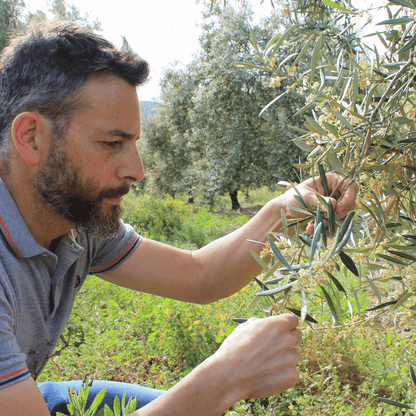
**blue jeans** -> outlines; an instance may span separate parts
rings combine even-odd
[[[112,410],[115,397],[118,396],[121,402],[123,394],[126,393],[126,404],[130,398],[134,399],[137,396],[137,409],[141,408],[164,393],[164,391],[140,386],[133,384],[120,382],[95,380],[89,390],[89,394],[87,402],[87,408],[91,405],[95,397],[101,390],[106,389],[105,397],[99,408],[103,407],[106,403]],[[45,400],[51,415],[55,416],[56,412],[68,414],[67,406],[68,402],[68,387],[74,390],[78,393],[83,381],[53,382],[48,382],[40,383],[38,386]]]

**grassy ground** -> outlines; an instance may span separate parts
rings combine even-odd
[[[203,306],[186,304],[141,293],[135,293],[109,284],[91,276],[87,281],[79,296],[63,341],[38,381],[75,378],[110,379],[138,383],[152,387],[168,389],[208,356],[215,352],[223,340],[236,326],[232,317],[264,316],[262,304],[247,311],[247,307],[258,289],[254,282],[230,298]],[[263,400],[238,402],[227,415],[363,415],[401,415],[400,410],[379,401],[376,397],[381,396],[408,403],[415,403],[415,389],[411,382],[408,359],[416,357],[413,333],[393,326],[389,321],[351,324],[347,322],[343,327],[333,327],[329,316],[313,329],[303,323],[302,359],[300,364],[301,378],[297,386],[284,394]],[[214,210],[217,214],[197,205],[190,206],[170,199],[157,200],[149,197],[126,200],[125,218],[143,234],[181,247],[196,248],[234,229],[247,221],[250,215],[226,212],[226,198]],[[242,199],[242,205],[253,207],[264,204],[271,196],[265,189],[253,194],[249,201]]]

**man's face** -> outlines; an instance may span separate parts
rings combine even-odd
[[[103,207],[103,199],[108,198],[118,199],[129,192],[129,185],[126,183],[117,188],[100,189],[99,184],[90,179],[82,177],[81,171],[70,162],[62,149],[55,148],[51,152],[45,165],[33,178],[32,182],[35,189],[43,198],[46,203],[63,219],[77,226],[81,227],[90,234],[97,237],[110,237],[118,232],[120,224],[120,205],[116,204],[111,206],[106,212]]]
[[[121,197],[129,191],[130,183],[139,181],[144,177],[143,168],[136,146],[140,131],[140,110],[135,88],[115,76],[94,77],[87,82],[82,93],[82,98],[86,106],[74,115],[66,131],[63,142],[53,140],[46,162],[34,176],[32,182],[35,189],[49,207],[63,219],[76,226],[82,227],[92,235],[103,237],[114,235],[119,230]]]

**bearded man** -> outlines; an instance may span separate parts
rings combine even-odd
[[[66,411],[68,386],[79,388],[80,382],[37,384],[35,380],[46,364],[66,325],[76,296],[89,274],[94,274],[109,282],[136,290],[184,301],[205,304],[231,295],[246,285],[260,270],[249,250],[259,251],[262,246],[251,241],[266,241],[269,232],[281,230],[281,208],[289,218],[295,214],[288,207],[296,205],[293,189],[272,200],[250,221],[238,230],[196,251],[182,250],[143,238],[120,220],[120,203],[132,183],[140,181],[144,174],[136,143],[140,135],[140,112],[136,87],[144,83],[148,75],[148,64],[129,51],[121,51],[93,32],[68,23],[56,22],[35,29],[12,40],[2,56],[0,74],[0,416],[45,416]],[[138,397],[138,409],[133,415],[219,415],[240,399],[266,397],[286,390],[296,383],[299,352],[296,346],[301,338],[296,316],[287,314],[261,319],[251,319],[237,328],[215,353],[167,392],[122,383],[93,381],[90,402],[101,388],[107,388],[106,402],[111,405],[115,396]],[[330,191],[337,189],[333,198],[324,197],[336,207],[337,215],[341,217],[353,208],[357,187],[335,174],[327,174]],[[298,186],[309,204],[319,204],[315,193],[324,194],[320,180],[309,179]],[[335,199],[347,188],[341,204]]]

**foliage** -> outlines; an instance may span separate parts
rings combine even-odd
[[[192,94],[197,80],[184,71],[171,69],[166,71],[161,82],[161,101],[158,105],[157,112],[148,117],[142,128],[142,138],[138,144],[143,157],[143,161],[147,174],[147,181],[146,188],[155,189],[161,193],[169,194],[173,197],[179,192],[186,191],[191,195],[193,191],[193,182],[195,178],[188,172],[188,168],[194,159],[199,158],[199,151],[189,145],[188,134],[191,128],[188,118],[189,108],[192,104]]]
[[[98,409],[105,397],[106,388],[99,392],[88,409],[86,409],[89,387],[93,384],[84,379],[78,395],[74,390],[69,389],[68,393],[69,403],[67,406],[70,416],[127,416],[136,410],[137,398],[135,399],[130,398],[127,404],[125,402],[125,393],[123,396],[120,404],[120,399],[116,396],[113,406],[113,411],[107,404],[99,410]],[[57,416],[65,416],[62,412],[57,412]]]
[[[257,289],[252,285],[230,298],[211,305],[190,305],[144,294],[136,294],[91,276],[77,299],[70,323],[83,327],[84,343],[80,346],[65,350],[51,361],[41,375],[41,380],[49,379],[58,380],[81,378],[85,375],[90,379],[109,379],[143,384],[152,387],[166,389],[171,387],[200,362],[215,351],[220,342],[235,325],[230,319],[247,314],[246,306]],[[411,342],[412,334],[407,332],[396,332],[391,328],[383,329],[362,324],[357,331],[351,331],[352,327],[338,328],[303,328],[302,359],[300,363],[301,379],[297,387],[282,395],[278,395],[263,401],[242,401],[233,407],[242,415],[292,415],[296,411],[313,416],[320,416],[324,414],[355,415],[364,413],[366,408],[373,408],[375,415],[387,416],[391,405],[378,403],[377,396],[385,395],[408,404],[415,399],[414,392],[409,388],[407,368],[398,364],[395,357],[415,353],[415,345]],[[182,325],[178,327],[175,314],[180,317]],[[261,313],[258,309],[252,311],[254,315]]]
[[[90,28],[96,30],[101,30],[101,24],[97,18],[93,22],[89,14],[81,15],[79,9],[74,5],[70,5],[64,0],[53,0],[48,3],[48,11],[38,10],[34,13],[32,12],[28,13],[25,20],[22,24],[24,25],[32,21],[43,21],[48,19],[46,12],[49,12],[53,19],[54,18],[61,19],[71,21]]]
[[[240,9],[228,8],[222,12],[217,9],[204,19],[203,34],[200,39],[201,51],[192,63],[182,70],[172,69],[166,72],[162,85],[162,99],[157,116],[144,129],[143,153],[145,165],[157,190],[174,195],[178,192],[202,196],[211,204],[217,194],[230,194],[233,209],[240,209],[237,193],[253,187],[275,184],[279,179],[291,176],[291,164],[297,162],[302,153],[287,139],[296,137],[296,132],[287,128],[289,124],[301,125],[302,121],[294,120],[292,116],[303,103],[303,98],[297,95],[288,96],[266,114],[259,117],[263,102],[271,100],[276,91],[283,91],[284,85],[274,83],[272,87],[262,68],[250,73],[236,64],[253,54],[250,38],[250,27],[251,11],[244,2]],[[262,42],[264,32],[260,30],[258,42]]]
[[[413,406],[395,401],[393,400],[381,397],[379,397],[380,400],[390,405],[403,409],[413,409]],[[414,385],[415,384],[416,386],[416,374],[411,364],[410,367],[410,374]]]
[[[24,4],[23,0],[1,0],[0,3],[0,51],[6,46],[8,37],[14,31],[22,26],[21,18],[24,7]]]
[[[156,101],[149,101],[141,100],[140,103],[140,114],[141,124],[144,125],[146,124],[146,121],[149,116],[157,112],[158,104]]]
[[[272,234],[259,261],[265,270],[257,280],[262,290],[256,294],[255,302],[265,299],[270,304],[264,309],[270,314],[291,310],[312,326],[331,324],[336,326],[372,322],[413,330],[415,322],[415,275],[416,247],[414,189],[416,168],[415,155],[415,78],[414,47],[416,43],[416,2],[392,1],[378,8],[386,12],[388,19],[377,23],[375,35],[380,45],[369,47],[367,38],[359,38],[356,26],[365,12],[353,8],[349,1],[333,2],[326,0],[321,3],[308,0],[283,2],[283,9],[293,24],[283,32],[271,37],[267,48],[256,47],[256,58],[261,59],[263,66],[273,70],[272,80],[290,80],[290,86],[283,95],[279,95],[264,108],[266,112],[285,95],[295,93],[304,95],[306,104],[298,113],[308,112],[302,137],[294,139],[297,146],[308,151],[307,162],[300,167],[325,181],[325,170],[334,170],[357,182],[360,188],[357,211],[339,223],[333,216],[332,205],[321,199],[321,207],[310,207],[298,196],[298,205],[292,209],[304,214],[302,221],[315,221],[314,235],[310,237],[301,234],[296,225],[286,221],[283,213],[284,233]],[[286,230],[292,225],[296,228],[295,236],[290,238]],[[306,68],[304,58],[309,51],[312,56]],[[323,312],[322,305],[330,312],[329,317]],[[263,260],[271,254],[269,264]]]
[[[262,47],[253,39],[257,59],[261,60],[264,68],[272,68],[272,82],[289,81],[289,88],[266,105],[263,111],[267,111],[287,95],[294,93],[304,95],[306,104],[297,114],[308,112],[303,134],[294,141],[300,148],[308,152],[307,162],[300,167],[312,175],[319,175],[324,181],[324,171],[332,169],[359,183],[360,192],[355,220],[337,224],[329,207],[323,200],[320,207],[308,207],[300,197],[294,210],[303,212],[307,221],[315,221],[315,234],[310,238],[301,234],[297,228],[294,238],[287,234],[288,225],[282,213],[285,233],[272,235],[259,261],[265,271],[257,280],[261,288],[252,305],[266,298],[265,312],[272,315],[286,309],[297,314],[311,326],[334,324],[338,327],[352,325],[352,335],[362,323],[401,328],[411,332],[414,327],[415,257],[414,202],[415,164],[414,160],[415,78],[414,47],[416,43],[415,20],[416,2],[393,0],[377,9],[386,11],[387,19],[378,23],[374,36],[378,41],[378,46],[368,46],[369,35],[361,39],[357,26],[366,15],[370,24],[372,13],[354,9],[349,1],[321,1],[301,0],[275,2],[293,24],[271,37],[266,47]],[[409,409],[414,407],[390,399],[382,398],[385,402]],[[410,361],[414,350],[401,356]],[[271,254],[270,264],[262,260]],[[246,66],[250,70],[252,63],[248,62]]]
[[[50,5],[49,11],[53,14],[54,17],[78,23],[86,26],[91,28],[95,30],[101,30],[101,25],[97,18],[91,22],[91,17],[86,13],[83,17],[80,13],[79,9],[74,6],[69,4],[64,0],[54,0]]]
[[[135,228],[138,233],[146,237],[165,243],[172,242],[179,243],[182,248],[199,248],[207,244],[217,238],[223,235],[224,226],[228,232],[244,224],[249,219],[245,216],[241,215],[235,218],[226,218],[220,217],[209,211],[207,207],[186,204],[179,200],[175,200],[169,196],[162,198],[158,198],[147,195],[137,197],[129,196],[124,200],[123,209],[123,216],[124,220]]]
[[[33,21],[43,21],[47,19],[47,12],[49,12],[53,18],[57,18],[77,22],[77,23],[91,28],[97,30],[101,29],[100,23],[97,19],[92,22],[89,15],[82,16],[78,8],[73,5],[69,5],[63,0],[54,0],[50,2],[47,11],[39,10],[35,12],[26,12],[25,8],[26,6],[23,0],[0,0],[0,51],[7,45],[9,35],[12,36],[15,31],[20,31],[28,24]]]
[[[360,183],[360,224],[363,230],[357,231],[356,237],[345,251],[353,255],[353,259],[341,254],[340,261],[355,274],[359,273],[354,265],[356,261],[362,262],[364,255],[368,265],[374,255],[377,261],[376,267],[369,267],[370,273],[381,274],[386,278],[396,277],[401,283],[391,293],[389,300],[404,301],[408,299],[414,283],[404,272],[416,259],[413,254],[413,227],[414,209],[412,185],[414,181],[413,154],[413,87],[413,59],[408,49],[402,47],[398,57],[394,52],[403,44],[398,38],[390,42],[390,47],[382,57],[374,50],[374,60],[369,59],[370,49],[361,43],[362,54],[354,44],[340,50],[336,66],[332,63],[329,55],[325,54],[326,36],[333,38],[333,26],[327,29],[320,27],[319,33],[314,29],[302,37],[305,43],[316,42],[311,63],[311,70],[306,74],[292,74],[293,87],[308,95],[308,106],[313,109],[313,117],[308,117],[305,125],[308,131],[295,142],[310,151],[307,164],[302,167],[310,169],[311,174],[320,174],[324,180],[322,164],[343,174]],[[315,234],[311,242],[303,237],[302,252],[304,256],[310,244],[309,269],[318,284],[332,279],[316,278],[332,255],[340,253],[353,229],[352,223],[339,224],[337,242],[326,241],[325,221],[328,220],[332,239],[336,231],[335,218],[331,219],[331,206],[321,208],[322,212],[306,205],[299,196],[299,207],[294,210],[303,210],[308,217],[315,219]],[[289,68],[276,61],[275,66],[289,77],[294,63]],[[389,28],[384,34],[378,34],[388,47],[391,32]],[[321,264],[313,263],[317,251],[321,251],[320,256]],[[385,261],[394,266],[402,266],[399,272],[392,267],[384,268]],[[325,68],[320,67],[319,76],[317,70],[321,61],[326,62]],[[345,12],[336,12],[337,20]],[[374,292],[379,292],[370,278]],[[304,48],[296,54],[298,60]],[[332,273],[334,266],[325,271]],[[278,260],[277,250],[272,250]],[[299,235],[292,242],[299,242]],[[352,24],[347,20],[343,26]],[[336,288],[342,291],[340,286],[335,283]],[[279,37],[275,37],[273,42],[278,42]],[[388,251],[384,254],[380,253],[383,249]]]
[[[78,297],[69,323],[78,329],[78,346],[59,350],[39,377],[39,382],[49,379],[53,381],[69,379],[107,379],[141,384],[149,387],[165,389],[173,386],[175,382],[188,373],[206,358],[215,352],[225,337],[232,331],[236,324],[231,321],[231,317],[242,315],[246,304],[251,296],[247,289],[233,296],[237,304],[230,310],[225,300],[209,305],[192,305],[142,293],[132,294],[131,290],[112,285],[95,277],[90,277]]]

